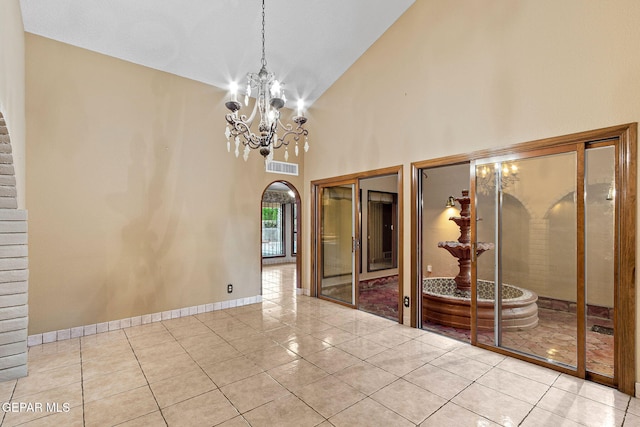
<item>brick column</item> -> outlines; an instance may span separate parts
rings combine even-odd
[[[8,380],[22,377],[27,375],[28,282],[27,218],[27,211],[17,209],[16,186],[11,146],[7,127],[1,112],[0,115],[0,381]]]
[[[547,287],[548,281],[548,220],[543,218],[531,218],[529,232],[529,244],[530,248],[529,257],[529,276],[527,282],[533,288],[539,292]]]
[[[27,211],[14,209],[0,209],[0,381],[17,378],[27,375],[27,337],[28,315],[28,296],[27,292],[28,284],[27,235]]]

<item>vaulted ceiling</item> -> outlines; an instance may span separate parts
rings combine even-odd
[[[260,67],[262,6],[259,0],[21,0],[25,31],[100,53],[226,89],[231,81],[238,81],[242,87],[247,72],[258,72]],[[331,85],[413,4],[414,0],[266,0],[266,57],[269,69],[285,84],[291,108],[296,99],[304,98],[307,105],[311,104]]]

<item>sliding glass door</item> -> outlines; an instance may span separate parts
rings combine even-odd
[[[632,123],[488,150],[413,163],[412,233],[418,243],[418,252],[412,262],[412,296],[419,301],[412,319],[418,326],[459,339],[467,340],[475,345],[572,375],[615,387],[627,394],[633,394],[636,386],[636,279],[637,123]]]
[[[616,294],[616,217],[615,146],[601,142],[596,144],[581,144],[560,150],[472,161],[472,172],[475,177],[474,244],[477,251],[473,265],[476,285],[475,292],[476,339],[479,344],[498,347],[554,365],[583,377],[592,374],[615,381],[615,335],[614,318]]]
[[[576,152],[569,152],[528,158],[480,160],[475,163],[476,191],[477,247],[489,247],[485,253],[477,257],[477,338],[480,343],[502,347],[547,361],[575,368],[577,363],[578,324],[577,319],[578,290],[577,253],[577,221]]]
[[[357,181],[351,181],[333,185],[319,187],[320,195],[319,213],[320,227],[320,243],[319,296],[331,299],[353,307],[357,306],[356,286],[358,273],[357,262],[359,251],[359,234],[356,225],[356,215],[358,211]]]

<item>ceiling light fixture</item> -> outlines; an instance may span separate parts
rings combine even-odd
[[[478,193],[486,195],[492,194],[495,190],[497,181],[499,178],[502,190],[503,190],[513,185],[519,181],[519,170],[518,165],[514,162],[509,162],[505,163],[496,163],[493,165],[485,165],[479,166],[476,170],[476,185]]]
[[[308,120],[303,114],[304,102],[300,99],[297,104],[297,113],[293,118],[294,124],[283,124],[280,120],[280,109],[286,104],[286,97],[284,91],[284,83],[277,80],[274,74],[268,71],[265,56],[265,2],[262,0],[262,47],[261,68],[258,73],[248,73],[244,104],[248,105],[252,91],[257,89],[255,105],[250,116],[239,114],[242,105],[237,101],[238,91],[238,85],[234,81],[230,86],[230,99],[224,105],[231,111],[225,116],[227,123],[225,134],[227,141],[227,150],[231,152],[231,138],[235,144],[235,156],[239,156],[240,143],[244,145],[243,157],[246,162],[251,149],[258,149],[267,162],[273,159],[274,150],[284,146],[285,150],[284,159],[288,160],[288,146],[291,141],[295,142],[295,156],[299,153],[298,143],[304,135],[304,151],[308,151],[309,146],[307,138],[308,132],[303,126]],[[258,134],[254,133],[251,128],[257,112],[259,116]],[[281,134],[276,133],[280,130]]]

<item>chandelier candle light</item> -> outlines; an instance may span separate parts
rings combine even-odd
[[[294,124],[283,124],[280,120],[280,109],[286,104],[286,97],[284,91],[284,83],[276,80],[275,75],[267,70],[267,63],[265,57],[265,4],[262,0],[262,47],[261,68],[258,73],[248,73],[244,103],[246,107],[253,90],[257,90],[256,101],[250,117],[239,113],[241,106],[237,99],[238,93],[238,85],[234,82],[230,84],[230,99],[224,105],[231,111],[225,116],[227,123],[225,134],[227,141],[227,150],[231,152],[231,141],[232,137],[235,144],[235,156],[239,156],[240,143],[244,145],[243,157],[246,162],[251,149],[258,149],[267,162],[273,160],[274,150],[284,146],[285,150],[284,159],[288,160],[288,146],[291,141],[295,142],[295,156],[299,154],[298,142],[304,135],[304,151],[308,151],[309,146],[307,138],[309,131],[303,127],[308,120],[303,114],[304,102],[300,99],[297,104],[297,113],[293,118]],[[258,112],[259,117],[258,134],[250,129]]]

